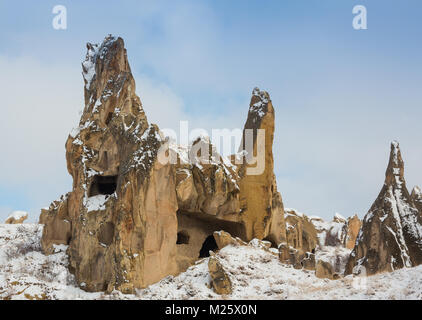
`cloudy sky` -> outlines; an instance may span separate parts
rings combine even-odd
[[[123,37],[140,96],[149,120],[164,128],[178,129],[179,120],[188,120],[192,128],[241,128],[245,121],[252,89],[257,86],[270,93],[276,112],[276,128],[274,146],[277,181],[286,206],[329,219],[337,212],[347,216],[357,213],[362,217],[375,199],[382,186],[391,140],[399,139],[406,166],[408,188],[422,184],[422,58],[422,4],[420,0],[395,1],[383,0],[291,0],[257,1],[253,0],[167,1],[59,1],[10,1],[0,0],[0,86],[1,90],[0,145],[0,221],[13,210],[28,210],[34,222],[38,217],[40,209],[71,189],[72,182],[66,168],[64,144],[71,129],[77,125],[83,105],[83,85],[81,63],[86,52],[85,42],[100,42],[109,33]],[[368,30],[354,30],[352,8],[357,4],[365,5],[368,13]],[[52,27],[53,7],[59,4],[67,7],[67,30],[56,30]]]

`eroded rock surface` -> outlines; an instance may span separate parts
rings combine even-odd
[[[22,224],[28,217],[28,213],[24,211],[14,211],[6,218],[5,223],[6,224]]]
[[[315,227],[309,218],[305,215],[300,213],[293,209],[286,209],[285,215],[286,227],[287,241],[288,245],[297,249],[304,253],[305,252],[314,252],[318,244],[318,240],[317,231]]]
[[[167,275],[176,273],[177,204],[175,170],[170,164],[164,165],[157,161],[158,150],[164,142],[157,127],[148,123],[140,100],[135,93],[135,83],[127,59],[126,50],[122,39],[108,36],[101,45],[88,44],[86,60],[82,63],[85,83],[85,107],[78,127],[69,137],[66,144],[67,169],[73,178],[73,189],[61,203],[54,203],[47,212],[42,213],[41,220],[46,224],[42,242],[44,251],[48,252],[52,244],[64,243],[69,245],[70,264],[78,282],[88,291],[98,291],[118,289],[124,292],[133,292],[134,288],[147,286]]]
[[[422,263],[422,222],[418,210],[414,205],[407,189],[404,177],[404,165],[398,143],[394,141],[391,145],[390,158],[383,187],[378,197],[365,217],[354,248],[350,256],[345,270],[345,274],[351,274],[354,268],[365,267],[368,275],[386,271],[391,271],[405,267],[412,267]]]
[[[344,247],[348,249],[353,249],[355,244],[356,239],[360,229],[362,223],[358,216],[354,215],[353,217],[345,218],[337,213],[334,217],[332,221],[325,221],[318,217],[311,217],[310,219],[312,223],[315,227],[317,231],[318,241],[320,246],[339,246]]]
[[[362,222],[357,215],[352,216],[354,217],[349,217],[347,220],[347,224],[346,228],[347,228],[345,240],[344,245],[347,249],[353,249],[355,245],[357,237],[361,228],[362,224]]]
[[[230,279],[219,260],[214,256],[209,258],[208,265],[210,275],[211,279],[211,285],[214,290],[217,294],[224,295],[229,295],[232,291],[232,284]]]
[[[333,280],[338,278],[338,275],[335,274],[333,267],[329,262],[321,260],[319,260],[316,262],[316,266],[315,273],[316,277],[320,278],[324,278],[328,279]]]
[[[286,239],[283,202],[276,186],[272,149],[274,130],[274,110],[268,93],[254,88],[239,153],[229,159],[218,155],[208,138],[200,137],[187,147],[178,146],[165,139],[157,126],[148,123],[139,98],[135,93],[135,85],[122,39],[109,36],[100,45],[88,44],[86,59],[83,63],[85,105],[78,128],[73,131],[66,142],[67,168],[73,179],[73,190],[41,212],[40,222],[45,224],[42,240],[44,253],[51,253],[54,244],[67,244],[71,270],[81,287],[89,291],[120,290],[126,293],[158,281],[164,277],[184,271],[198,259],[219,248],[214,235],[215,231],[223,230],[245,241],[255,238],[269,240],[265,244],[276,246]],[[262,156],[256,164],[240,160],[250,160],[251,155]],[[252,132],[252,143],[247,144],[248,129]],[[178,161],[161,161],[174,156]]]

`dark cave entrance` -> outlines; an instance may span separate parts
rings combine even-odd
[[[200,258],[210,257],[209,251],[216,251],[218,248],[217,244],[213,235],[209,235],[205,240],[200,250],[199,257]]]
[[[98,195],[109,195],[113,194],[116,190],[117,186],[117,180],[118,176],[103,176],[95,175],[89,191],[89,197],[95,196]]]
[[[262,240],[267,241],[271,243],[271,248],[278,248],[278,246],[276,242],[277,241],[274,241],[271,237],[267,237]]]
[[[177,240],[176,244],[180,245],[181,244],[189,244],[189,241],[190,237],[187,232],[183,231],[179,232],[178,232],[177,236]]]

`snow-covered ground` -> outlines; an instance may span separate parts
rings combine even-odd
[[[210,280],[207,265],[207,259],[202,260],[177,277],[167,277],[159,282],[132,295],[124,295],[116,291],[109,295],[102,293],[87,293],[77,287],[74,278],[67,270],[68,263],[64,245],[57,248],[57,253],[49,256],[43,255],[40,250],[40,239],[43,226],[35,224],[5,225],[0,224],[0,299],[201,299],[358,299],[422,299],[422,266],[399,270],[366,278],[349,276],[338,280],[317,279],[312,271],[295,270],[290,266],[280,263],[276,254],[253,245],[233,247],[229,245],[216,254],[231,278],[234,291],[230,296],[224,297],[218,296],[207,286]],[[335,259],[337,255],[343,257],[346,252],[340,248],[325,248],[316,256],[326,260]]]

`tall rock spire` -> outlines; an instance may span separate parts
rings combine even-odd
[[[404,166],[398,142],[392,141],[391,146],[390,158],[387,168],[385,182],[378,197],[365,217],[355,245],[347,264],[345,274],[352,274],[354,267],[364,266],[368,275],[386,271],[392,271],[400,268],[416,266],[422,263],[422,220],[409,195],[404,178]]]
[[[68,245],[70,267],[81,287],[89,291],[100,291],[118,289],[124,292],[133,292],[135,288],[143,287],[158,281],[165,276],[176,273],[177,204],[174,167],[169,164],[161,164],[157,159],[159,147],[164,143],[157,126],[148,124],[139,98],[135,93],[135,83],[129,67],[123,40],[109,35],[101,44],[88,44],[86,59],[82,65],[84,81],[85,107],[78,127],[73,130],[66,143],[66,154],[68,171],[73,176],[73,189],[66,197],[52,204],[40,217],[40,222],[45,224],[42,240],[43,252],[50,253],[54,248],[54,244],[62,243]]]
[[[268,92],[262,91],[258,88],[254,88],[252,94],[248,115],[244,128],[242,141],[239,150],[242,162],[239,166],[240,206],[247,239],[257,238],[261,239],[266,238],[274,243],[279,243],[286,240],[284,213],[284,208],[281,196],[277,189],[276,181],[274,173],[273,146],[275,123],[275,114],[273,105]],[[284,230],[281,234],[279,230]]]
[[[254,89],[245,129],[253,129],[251,154],[261,153],[259,174],[249,175],[247,169],[254,169],[254,165],[247,164],[238,166],[216,153],[209,139],[199,138],[188,148],[170,146],[170,141],[163,138],[157,126],[148,123],[139,98],[135,92],[135,82],[130,69],[123,40],[108,35],[101,44],[88,44],[86,58],[82,65],[84,81],[85,105],[78,127],[69,135],[66,145],[67,168],[73,179],[73,190],[41,212],[40,223],[45,224],[42,239],[42,250],[48,254],[54,252],[54,245],[64,244],[69,246],[68,251],[70,268],[82,288],[89,291],[119,290],[129,293],[182,271],[217,247],[213,235],[215,231],[224,230],[244,239],[265,238],[276,245],[285,239],[283,204],[275,182],[272,148],[274,129],[274,111],[268,93]],[[175,150],[181,161],[176,163],[165,161]],[[264,143],[260,142],[259,128],[264,132]]]

